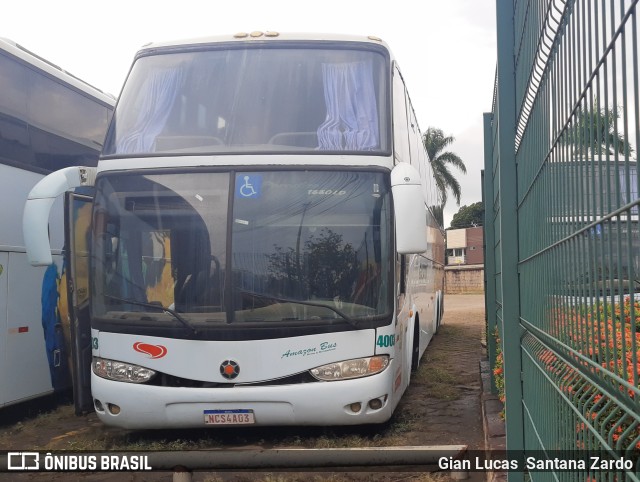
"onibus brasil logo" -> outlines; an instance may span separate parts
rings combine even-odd
[[[7,470],[12,471],[91,471],[95,470],[108,471],[135,471],[152,470],[147,455],[134,454],[120,454],[114,455],[98,454],[53,454],[49,452],[43,455],[38,452],[7,452]]]

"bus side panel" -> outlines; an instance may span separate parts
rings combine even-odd
[[[6,383],[7,379],[6,373],[6,351],[8,334],[7,323],[8,289],[7,276],[8,258],[9,254],[6,252],[0,252],[0,408],[8,402],[8,396]]]
[[[17,248],[24,251],[24,244],[22,226],[22,219],[24,207],[29,193],[34,186],[43,178],[42,174],[35,173],[0,163],[0,204],[2,208],[0,212],[0,246]],[[50,225],[51,249],[61,249],[64,242],[62,224],[62,200],[60,199],[53,204]],[[3,251],[14,251],[17,249],[3,249]]]
[[[28,262],[22,234],[22,213],[29,191],[44,176],[0,163],[0,203],[3,207],[0,211],[0,263],[2,270],[0,279],[0,406],[6,405],[50,393],[53,389],[52,374],[55,380],[61,380],[60,387],[68,386],[68,375],[57,376],[62,370],[50,370],[49,357],[55,363],[54,354],[47,351],[42,321],[43,317],[41,299],[46,268],[33,268]],[[49,225],[52,249],[59,253],[63,246],[62,203],[61,198],[53,204]],[[54,260],[60,274],[62,263],[61,255],[55,255]],[[49,288],[56,289],[51,278]],[[57,333],[58,325],[49,332]]]
[[[420,355],[422,355],[434,333],[434,326],[433,319],[435,311],[435,294],[433,288],[433,261],[422,256],[417,259],[419,272],[417,276],[419,283],[419,292],[416,297],[416,302],[420,315]]]
[[[3,403],[7,404],[49,393],[53,390],[42,322],[42,314],[40,298],[45,268],[32,268],[28,262],[26,253],[12,252],[3,254],[7,260],[2,277],[7,286],[2,292],[7,294],[4,303],[6,307],[5,328],[3,332],[5,347],[3,351],[2,368],[0,383],[0,392],[3,398]]]

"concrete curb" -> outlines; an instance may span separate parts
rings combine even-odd
[[[503,408],[503,404],[499,399],[497,395],[491,393],[491,382],[489,361],[485,359],[480,361],[479,366],[481,378],[481,404],[485,443],[485,450],[487,458],[491,458],[492,454],[500,451],[502,452],[506,451],[505,423],[499,415]],[[487,482],[504,482],[508,479],[505,471],[487,472]]]

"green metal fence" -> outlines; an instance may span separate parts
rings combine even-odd
[[[504,379],[507,449],[531,451],[551,457],[559,450],[575,451],[571,457],[586,457],[589,450],[634,463],[632,468],[595,471],[588,466],[567,472],[527,471],[533,480],[640,480],[640,280],[639,193],[637,153],[640,146],[640,88],[638,60],[638,0],[496,0],[498,63],[492,113],[485,114],[485,165],[484,178],[488,345],[497,383]],[[522,480],[525,471],[510,473],[509,480]],[[496,357],[500,350],[504,363],[502,371]]]

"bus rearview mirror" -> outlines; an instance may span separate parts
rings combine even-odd
[[[48,224],[49,216],[52,205],[57,197],[67,191],[82,186],[94,186],[96,174],[96,168],[78,166],[65,168],[54,172],[41,179],[32,189],[28,196],[23,213],[23,235],[28,258],[31,265],[36,266],[46,266],[52,263]]]
[[[414,167],[407,163],[401,162],[391,172],[391,183],[394,206],[396,241],[396,251],[400,254],[416,254],[425,252],[427,248],[426,210],[420,174]]]

